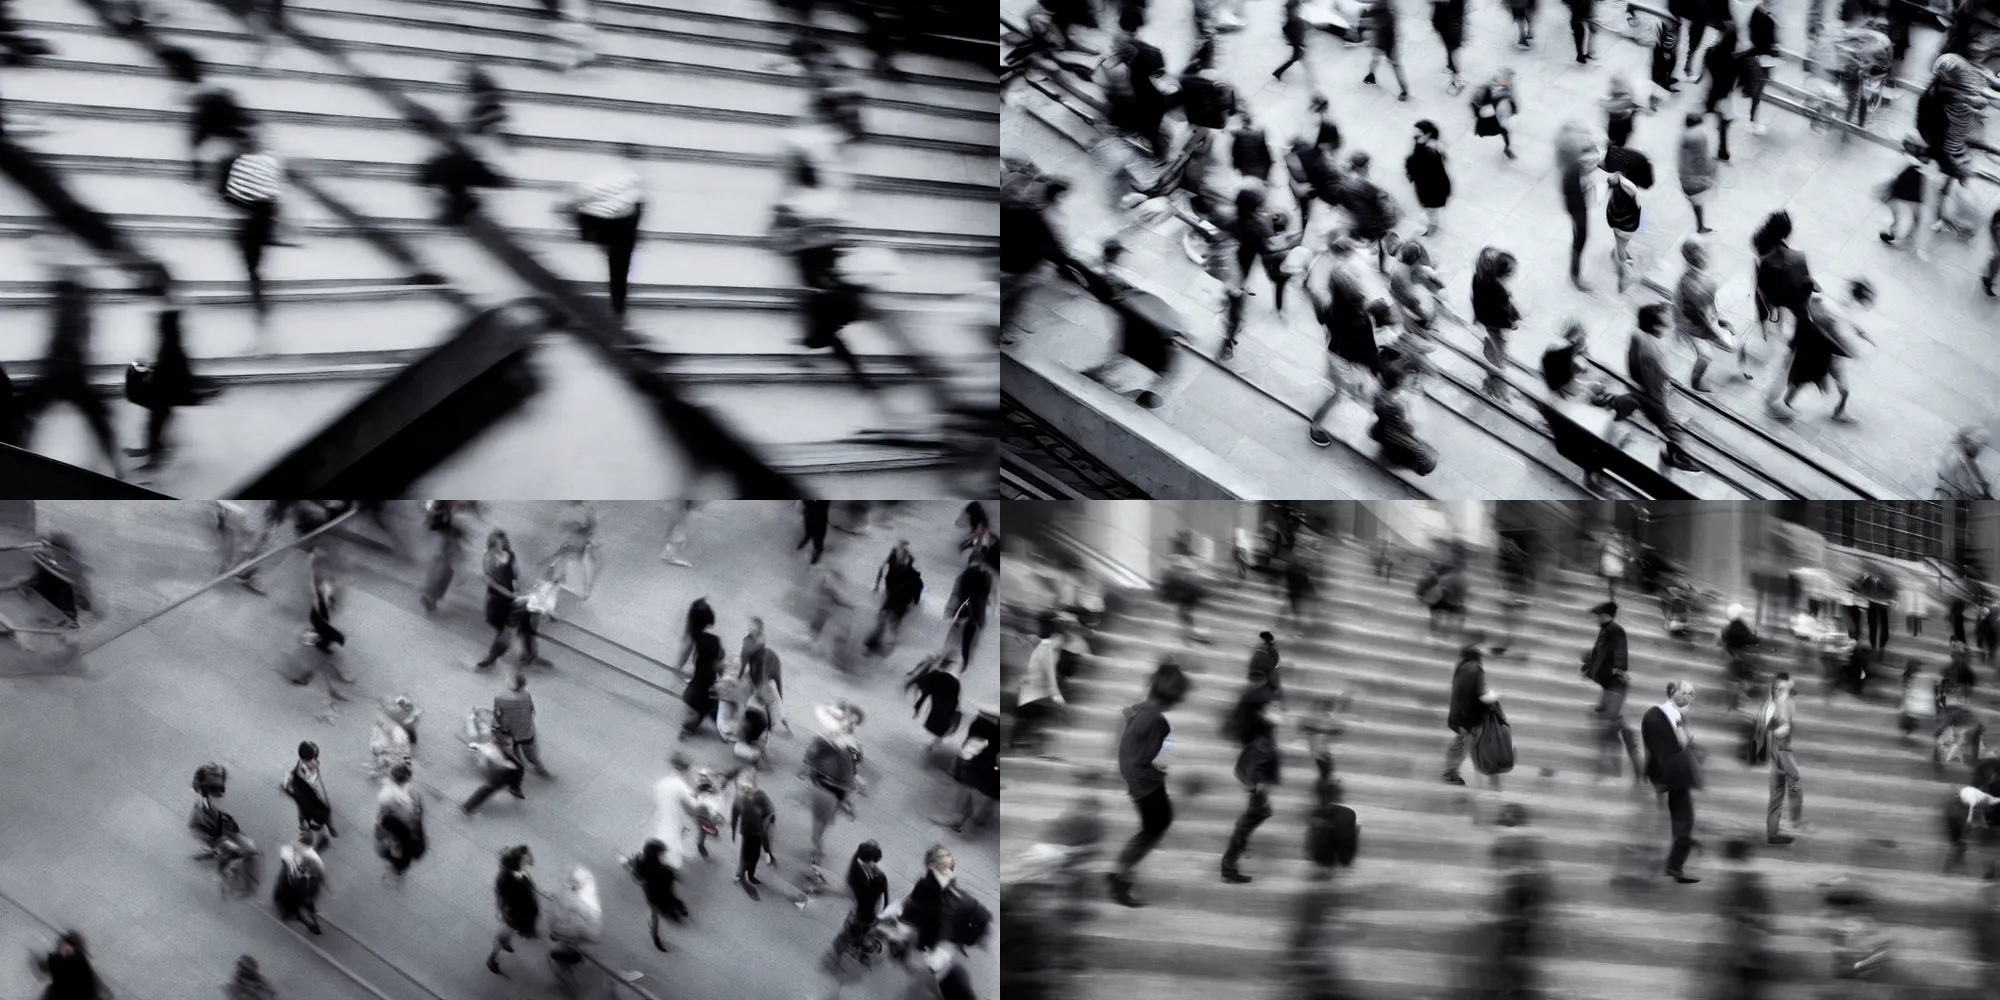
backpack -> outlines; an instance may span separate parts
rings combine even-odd
[[[1353,865],[1358,845],[1358,824],[1354,810],[1344,805],[1335,804],[1317,810],[1309,821],[1306,840],[1306,852],[1309,859],[1323,867],[1339,866],[1348,868]]]

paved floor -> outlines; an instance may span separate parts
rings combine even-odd
[[[1495,141],[1475,138],[1464,99],[1446,94],[1443,57],[1422,5],[1403,3],[1401,37],[1413,98],[1398,105],[1393,87],[1361,85],[1368,54],[1316,36],[1306,69],[1274,82],[1269,72],[1285,59],[1276,0],[1249,0],[1249,27],[1220,43],[1221,69],[1279,143],[1306,125],[1308,96],[1319,87],[1330,97],[1348,149],[1369,151],[1374,174],[1405,205],[1404,231],[1417,230],[1414,196],[1401,174],[1413,121],[1430,118],[1443,130],[1456,188],[1440,234],[1429,240],[1455,310],[1466,316],[1471,261],[1482,246],[1507,248],[1521,261],[1514,289],[1525,319],[1510,348],[1519,359],[1535,359],[1572,317],[1586,324],[1593,353],[1621,365],[1634,308],[1651,294],[1612,295],[1606,227],[1596,222],[1586,251],[1585,276],[1600,292],[1579,294],[1567,283],[1568,222],[1561,210],[1551,140],[1565,118],[1601,123],[1597,104],[1614,72],[1646,81],[1648,52],[1630,41],[1600,36],[1596,66],[1576,65],[1559,5],[1543,5],[1537,51],[1516,52],[1506,14],[1498,5],[1474,5],[1461,64],[1468,81],[1482,81],[1503,65],[1513,65],[1524,112],[1515,125],[1520,160],[1506,161]],[[1785,207],[1796,223],[1795,241],[1823,280],[1867,276],[1882,293],[1869,329],[1879,343],[1856,364],[1856,426],[1829,422],[1826,403],[1802,396],[1802,418],[1788,429],[1762,416],[1760,383],[1722,385],[1715,396],[1740,414],[1917,496],[1928,495],[1943,440],[1956,425],[2000,422],[1988,391],[1997,367],[1980,344],[2000,313],[1975,280],[1991,247],[1943,238],[1930,242],[1931,263],[1881,244],[1875,235],[1886,220],[1876,190],[1899,169],[1897,156],[1875,145],[1814,132],[1803,118],[1767,108],[1765,137],[1732,129],[1732,162],[1723,165],[1710,213],[1722,312],[1739,330],[1752,328],[1750,233],[1768,212]],[[1257,278],[1243,345],[1231,367],[1287,403],[1318,402],[1321,340],[1304,310],[1278,320],[1269,306],[1268,284]],[[1687,87],[1639,124],[1633,144],[1653,158],[1660,180],[1643,200],[1647,215],[1636,245],[1649,272],[1670,283],[1679,273],[1678,244],[1694,227],[1674,174],[1681,116],[1694,101]],[[1082,180],[1062,211],[1065,230],[1081,241],[1103,231],[1109,214],[1085,152],[1024,111],[1018,94],[1003,115],[1003,149]],[[1217,288],[1174,247],[1179,229],[1133,238],[1136,263],[1182,311],[1202,349],[1212,351],[1220,340]],[[1100,357],[1111,337],[1101,308],[1058,288],[1023,312],[1030,334],[1015,349],[1086,363]],[[1219,453],[1262,438],[1264,400],[1229,379],[1199,375],[1175,389],[1164,418],[1177,406],[1222,414]],[[1185,66],[1193,43],[1185,3],[1157,3],[1145,36],[1164,50],[1170,67]],[[1803,33],[1803,1],[1778,4],[1785,44],[1796,46]],[[1512,466],[1464,470],[1470,480],[1505,490]],[[1684,375],[1692,357],[1676,348],[1669,366]],[[1999,196],[1988,186],[1979,191],[1989,214]],[[1019,17],[1026,0],[1010,0],[1005,9]],[[1913,55],[1906,74],[1926,72]],[[1916,52],[1936,44],[1919,33]]]
[[[468,820],[443,799],[430,801],[432,849],[400,890],[387,886],[368,842],[367,698],[406,692],[427,710],[417,776],[453,801],[475,786],[469,760],[452,736],[502,681],[468,669],[483,647],[475,570],[463,571],[437,617],[426,619],[414,600],[420,568],[359,550],[340,620],[352,640],[344,655],[360,696],[324,720],[325,694],[287,685],[274,673],[296,650],[304,619],[303,560],[291,555],[266,575],[270,598],[224,587],[90,654],[81,675],[0,681],[0,890],[45,919],[84,928],[123,998],[211,996],[239,952],[257,953],[287,996],[350,1000],[364,996],[307,948],[319,946],[395,999],[549,996],[549,981],[535,952],[525,947],[505,982],[479,966],[493,926],[490,878],[499,849],[523,841],[537,848],[539,881],[552,889],[575,863],[598,873],[608,920],[600,954],[615,967],[642,970],[655,996],[817,997],[829,987],[815,964],[845,911],[837,899],[799,911],[768,894],[757,904],[730,883],[725,851],[689,872],[692,925],[667,932],[674,952],[659,956],[646,941],[639,891],[612,863],[647,836],[651,789],[677,745],[715,766],[727,753],[711,736],[678,745],[670,733],[683,715],[677,699],[554,645],[552,669],[530,675],[553,781],[530,777],[524,803],[502,797]],[[656,560],[667,531],[659,504],[602,505],[603,570],[593,600],[566,612],[572,622],[632,651],[627,666],[673,660],[687,602],[706,595],[719,612],[718,632],[733,649],[752,614],[764,616],[787,665],[788,710],[803,738],[814,706],[842,696],[865,706],[870,795],[828,834],[828,855],[843,860],[863,838],[882,842],[893,892],[906,893],[930,843],[954,846],[967,888],[997,907],[997,838],[988,832],[956,837],[930,821],[950,808],[951,780],[922,762],[929,737],[909,718],[899,685],[902,669],[941,640],[940,608],[958,566],[956,504],[910,504],[892,525],[857,538],[836,531],[826,559],[864,589],[893,538],[910,537],[930,588],[900,651],[853,679],[837,675],[807,649],[796,589],[804,571],[793,504],[745,502],[705,506],[689,523],[688,570]],[[275,793],[298,739],[319,741],[343,837],[327,852],[331,893],[323,912],[344,931],[306,941],[269,919],[267,902],[221,903],[205,871],[187,860],[186,783],[194,766],[213,759],[231,768],[229,807],[273,854],[293,824],[289,805]],[[42,524],[72,531],[95,566],[108,622],[128,622],[193,589],[212,568],[200,505],[40,504]],[[794,768],[804,741],[776,736],[771,747],[781,877],[799,873],[807,848],[805,812]],[[495,514],[527,564],[546,556],[558,504],[500,504]],[[997,643],[987,639],[967,679],[968,702],[997,705]],[[46,936],[26,916],[0,905],[0,945],[36,945]],[[849,996],[902,996],[903,976],[880,972]],[[983,995],[993,995],[998,957],[988,948],[970,959]],[[26,984],[0,977],[0,995],[25,995]],[[414,510],[397,527],[415,538]],[[414,977],[397,981],[388,962]]]

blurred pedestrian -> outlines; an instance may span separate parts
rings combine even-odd
[[[1593,711],[1596,734],[1597,780],[1618,775],[1618,751],[1621,744],[1631,763],[1634,782],[1643,781],[1645,772],[1640,760],[1638,734],[1626,723],[1623,708],[1629,692],[1628,643],[1626,632],[1616,620],[1618,605],[1608,600],[1592,609],[1599,624],[1599,631],[1591,649],[1583,659],[1583,675],[1601,688],[1601,695]]]
[[[1063,639],[1054,616],[1046,613],[1038,623],[1039,641],[1030,655],[1026,672],[1017,696],[1014,727],[1009,743],[1012,750],[1039,754],[1045,746],[1044,733],[1066,704],[1061,688],[1058,665]],[[953,700],[955,704],[957,692],[954,678]]]
[[[316,905],[326,883],[325,867],[315,847],[317,839],[312,832],[302,832],[296,842],[280,849],[280,864],[274,883],[273,900],[282,921],[297,920],[316,936],[323,933]]]
[[[957,792],[958,808],[956,816],[944,825],[954,833],[964,833],[968,825],[989,826],[997,814],[1000,791],[999,747],[999,720],[995,713],[981,710],[966,728],[966,736],[951,769],[951,773],[959,788]]]
[[[662,862],[677,873],[683,868],[688,852],[698,830],[698,806],[692,779],[692,760],[684,753],[676,752],[670,757],[668,774],[654,784],[655,810],[653,822],[655,837],[665,845]]]
[[[143,459],[140,470],[155,470],[167,461],[174,447],[167,433],[175,409],[202,401],[185,347],[182,320],[183,313],[177,291],[164,281],[155,290],[158,296],[155,315],[157,337],[154,355],[136,398],[128,379],[127,400],[147,409],[148,415],[144,447],[126,450],[127,457]]]
[[[551,577],[559,582],[561,588],[581,600],[588,600],[593,592],[598,571],[600,546],[595,537],[598,526],[596,511],[589,501],[573,500],[566,502],[558,521],[560,539],[557,550],[550,558]]]
[[[1803,795],[1795,756],[1792,751],[1793,723],[1795,708],[1794,685],[1789,673],[1779,672],[1772,682],[1769,697],[1761,712],[1759,726],[1767,743],[1771,766],[1770,789],[1767,810],[1766,830],[1768,842],[1775,845],[1791,844],[1796,838],[1781,831],[1781,813],[1789,804],[1789,823],[1795,829],[1802,826]]]
[[[762,884],[755,875],[760,857],[768,856],[772,865],[776,865],[774,839],[775,807],[769,795],[759,788],[754,770],[745,770],[737,776],[737,793],[730,810],[730,828],[732,841],[740,840],[741,845],[735,880],[753,900],[760,898],[756,887]]]
[[[704,597],[691,603],[687,616],[681,654],[675,665],[677,671],[685,667],[692,657],[693,665],[681,698],[689,711],[679,733],[679,739],[686,740],[698,733],[704,722],[715,721],[720,732],[719,703],[714,690],[724,653],[721,641],[713,632],[715,614]]]
[[[495,528],[489,532],[486,551],[482,563],[485,586],[484,617],[487,624],[495,633],[486,655],[475,663],[475,669],[489,669],[511,647],[510,630],[520,633],[523,645],[522,666],[537,659],[533,624],[522,601],[525,591],[520,579],[518,560],[505,531]]]
[[[625,863],[634,878],[640,885],[648,906],[650,938],[657,951],[666,952],[670,950],[660,935],[660,919],[664,917],[676,923],[682,923],[688,915],[688,909],[675,893],[676,871],[664,861],[667,848],[665,841],[655,838],[647,841],[640,853],[626,859]]]
[[[70,929],[59,934],[54,949],[47,953],[34,956],[35,969],[50,982],[42,994],[42,1000],[109,1000],[110,993],[96,974],[82,935]]]
[[[411,786],[412,767],[405,761],[392,767],[378,794],[376,831],[377,853],[389,862],[391,874],[399,881],[415,861],[420,860],[427,851],[427,838],[424,822],[422,802]]]
[[[1415,144],[1406,161],[1405,172],[1414,189],[1425,216],[1426,226],[1421,235],[1425,237],[1434,236],[1440,226],[1441,213],[1451,197],[1452,186],[1439,130],[1436,124],[1428,119],[1417,121]]]
[[[527,690],[527,677],[518,671],[513,674],[507,690],[495,696],[493,703],[494,726],[509,733],[520,758],[542,777],[551,777],[539,757],[536,720],[536,708],[533,698]]]
[[[638,170],[646,156],[646,148],[628,142],[620,147],[618,163],[580,185],[563,206],[574,222],[580,239],[597,246],[604,252],[607,262],[609,294],[613,313],[622,319],[626,314],[629,275],[644,212],[646,192]]]
[[[266,250],[278,243],[279,214],[285,176],[284,166],[278,158],[265,149],[257,133],[251,130],[236,140],[234,153],[223,163],[221,189],[222,198],[241,212],[236,224],[234,240],[248,277],[259,348],[267,347],[269,306],[265,293],[262,266]]]
[[[865,721],[865,716],[855,705],[841,703],[816,707],[815,717],[822,731],[808,744],[805,760],[811,806],[811,863],[818,864],[823,855],[823,835],[839,813],[854,817],[853,797],[861,792],[862,787],[858,772],[859,761],[856,728]]]
[[[960,720],[961,683],[949,669],[948,660],[933,656],[921,661],[915,674],[905,684],[905,691],[915,691],[917,695],[912,716],[924,714],[924,729],[934,737],[927,751],[933,754],[948,735],[956,730]],[[1015,727],[1012,734],[1014,748],[1026,745],[1042,720],[1032,718],[1051,710],[1045,706],[1026,713],[1031,721],[1023,722],[1022,707],[1041,705],[1049,699],[1039,693],[1041,688],[1029,686],[1042,668],[1034,662],[1042,649],[1039,643],[1036,652],[1031,655],[1030,676],[1023,684],[1023,693],[1017,700]],[[1059,706],[1061,697],[1058,685],[1055,697]],[[1054,670],[1053,658],[1046,669]],[[930,712],[923,713],[927,703]]]
[[[1282,703],[1273,669],[1252,676],[1229,716],[1228,735],[1241,746],[1233,774],[1249,793],[1246,807],[1237,820],[1221,860],[1221,878],[1225,883],[1244,884],[1253,880],[1239,870],[1239,861],[1248,848],[1250,837],[1273,813],[1270,801],[1270,790],[1280,782],[1281,758],[1277,741],[1277,728],[1282,719]]]
[[[447,591],[455,573],[456,563],[462,556],[469,533],[465,520],[478,515],[478,501],[431,500],[425,503],[426,526],[436,537],[437,548],[431,561],[420,601],[426,612],[434,612]]]
[[[1462,786],[1466,784],[1459,771],[1472,740],[1497,709],[1499,695],[1490,688],[1483,664],[1483,654],[1475,637],[1459,650],[1459,662],[1454,671],[1449,697],[1447,725],[1454,735],[1447,751],[1443,779],[1450,784]],[[1488,775],[1490,785],[1497,791],[1500,786],[1498,773]]]
[[[1175,815],[1167,788],[1166,771],[1157,760],[1166,751],[1172,728],[1165,714],[1185,699],[1191,683],[1180,667],[1170,661],[1163,661],[1150,679],[1146,700],[1125,710],[1118,755],[1121,774],[1140,817],[1140,829],[1122,849],[1113,871],[1106,876],[1113,900],[1129,908],[1145,905],[1135,891],[1133,870],[1155,848],[1171,826]]]
[[[277,993],[270,983],[262,974],[258,962],[253,956],[243,955],[237,960],[231,981],[222,988],[226,1000],[277,1000]]]
[[[586,957],[584,949],[598,940],[603,931],[603,911],[594,874],[580,864],[573,869],[563,891],[556,899],[547,923],[551,947],[549,958],[556,977],[559,990],[565,997],[576,998],[579,994],[578,982]]]
[[[867,642],[868,650],[876,655],[885,655],[896,647],[904,620],[921,599],[923,580],[910,551],[908,540],[903,540],[893,549],[878,572],[876,589],[885,592],[876,625]]]
[[[28,411],[39,415],[54,403],[67,402],[80,412],[114,476],[123,479],[125,472],[107,408],[96,388],[90,384],[88,375],[94,340],[93,290],[86,285],[87,265],[81,251],[66,237],[49,232],[38,249],[46,261],[51,279],[50,292],[53,302],[49,340],[39,376],[28,393]]]
[[[497,975],[506,976],[499,963],[499,956],[502,951],[513,953],[515,937],[534,939],[539,936],[540,898],[529,872],[535,860],[528,846],[520,845],[506,849],[500,856],[500,870],[495,883],[496,902],[501,926],[486,962],[488,970]]]
[[[1500,136],[1503,141],[1503,151],[1507,159],[1515,159],[1508,122],[1518,113],[1518,106],[1511,83],[1512,71],[1504,68],[1491,79],[1475,90],[1471,102],[1471,107],[1475,117],[1475,134],[1479,136]]]
[[[981,552],[974,552],[955,583],[948,605],[952,610],[950,617],[955,623],[959,640],[959,670],[962,674],[969,668],[971,656],[986,622],[989,609],[995,600],[994,577]]]
[[[470,816],[497,792],[504,788],[516,799],[526,799],[522,786],[524,766],[510,733],[496,725],[485,738],[468,744],[475,756],[482,773],[483,783],[460,807],[461,813]]]

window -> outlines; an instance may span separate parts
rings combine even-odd
[[[1803,523],[1825,535],[1833,543],[1897,559],[1947,558],[1947,524],[1959,520],[1947,503],[1906,500],[1902,502],[1828,502],[1813,504],[1786,504],[1780,516]]]

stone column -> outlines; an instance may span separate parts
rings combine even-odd
[[[1686,534],[1676,534],[1684,540],[1685,552],[1676,554],[1697,582],[1718,589],[1726,602],[1738,602],[1754,607],[1755,597],[1749,576],[1752,566],[1748,550],[1758,539],[1763,514],[1753,502],[1735,501],[1707,502],[1697,501],[1673,513],[1686,520]]]
[[[1077,538],[1112,561],[1149,580],[1154,579],[1154,502],[1137,500],[1101,500],[1084,502],[1072,528]]]

